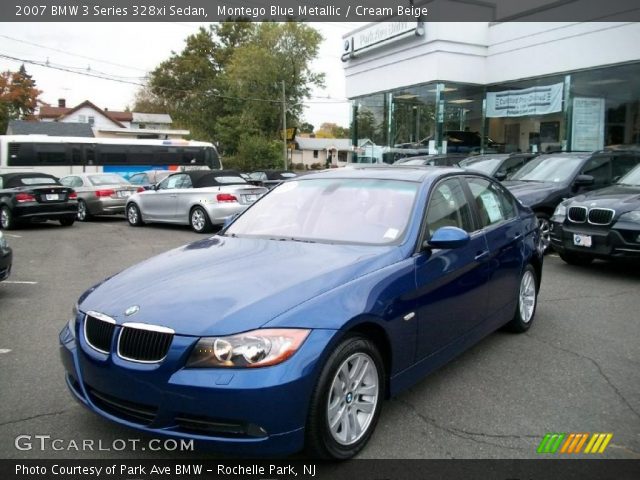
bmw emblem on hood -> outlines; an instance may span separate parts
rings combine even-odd
[[[139,311],[140,307],[136,305],[134,305],[129,307],[124,311],[125,316],[130,316],[135,314]]]

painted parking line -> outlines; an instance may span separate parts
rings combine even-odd
[[[11,234],[7,233],[4,233],[5,236],[15,238],[22,238],[22,236],[20,235]]]
[[[32,281],[20,281],[6,280],[2,282],[5,284],[23,284],[34,285],[38,284],[38,282]]]
[[[4,354],[8,353],[12,351],[11,349],[0,349],[0,354]]]

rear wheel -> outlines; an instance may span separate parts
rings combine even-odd
[[[78,200],[77,220],[80,221],[86,221],[90,220],[92,216],[89,210],[85,201],[83,200]]]
[[[208,232],[212,230],[212,225],[207,213],[203,208],[199,207],[195,207],[191,210],[190,217],[190,224],[193,230],[197,233],[204,233]]]
[[[69,217],[65,217],[61,218],[60,219],[59,221],[61,225],[66,227],[68,226],[72,226],[77,218],[70,216]]]
[[[132,226],[139,226],[143,225],[143,223],[140,211],[138,207],[135,203],[130,203],[126,208],[126,214],[128,222]]]
[[[3,206],[0,212],[0,227],[5,230],[10,230],[16,228],[16,222],[11,211],[8,206]]]
[[[518,333],[523,333],[529,329],[533,321],[537,304],[537,282],[535,269],[529,263],[525,268],[522,274],[518,294],[518,299],[516,311],[514,317],[505,327],[509,330]]]
[[[560,258],[565,262],[571,265],[581,266],[585,266],[591,264],[593,260],[593,257],[577,253],[569,252],[564,252],[559,254]]]
[[[385,381],[384,368],[381,356],[375,344],[362,336],[350,336],[341,342],[332,353],[323,368],[311,400],[306,429],[306,444],[312,455],[320,458],[347,459],[357,454],[369,440],[375,428],[380,414],[382,398],[385,391]]]

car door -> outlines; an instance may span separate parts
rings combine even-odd
[[[489,267],[488,302],[487,308],[488,313],[497,324],[504,323],[512,317],[515,309],[523,260],[522,256],[524,237],[523,225],[517,213],[513,198],[497,183],[481,177],[469,176],[465,179],[468,186],[477,215],[486,238],[489,251],[488,263]]]
[[[143,217],[149,220],[168,222],[174,221],[177,204],[177,196],[176,191],[181,182],[183,174],[176,174],[168,177],[158,184],[157,189],[144,192],[140,194],[140,205]]]
[[[470,233],[471,239],[467,245],[454,249],[437,249],[423,248],[415,260],[417,317],[418,323],[417,361],[428,357],[462,336],[484,320],[486,314],[488,287],[488,249],[483,231],[476,228],[471,208],[460,177],[450,177],[441,181],[432,188],[426,210],[423,238],[427,241],[438,228],[445,226],[456,226]]]
[[[602,188],[610,185],[613,180],[613,176],[611,166],[611,156],[607,154],[605,155],[594,155],[586,162],[580,173],[580,174],[592,176],[594,180],[593,184],[578,187],[577,194]]]
[[[182,174],[176,190],[175,192],[177,196],[175,218],[175,220],[181,223],[189,223],[189,211],[194,199],[194,194],[197,194],[198,189],[194,189],[191,177],[187,174]]]

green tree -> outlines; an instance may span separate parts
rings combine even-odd
[[[36,88],[36,84],[31,75],[28,75],[23,64],[17,72],[6,71],[0,74],[0,133],[5,133],[10,120],[19,119],[31,119],[37,106],[37,101],[41,91]]]
[[[323,84],[323,74],[313,73],[309,65],[317,55],[322,38],[316,30],[302,23],[253,23],[241,20],[213,25],[187,38],[185,48],[179,53],[174,53],[151,72],[146,92],[139,93],[141,100],[152,98],[151,106],[162,106],[181,127],[189,129],[193,138],[219,142],[224,155],[239,155],[243,137],[253,135],[269,140],[277,140],[282,127],[282,81],[285,86],[288,126],[299,125],[304,101],[308,97],[313,86]]]

